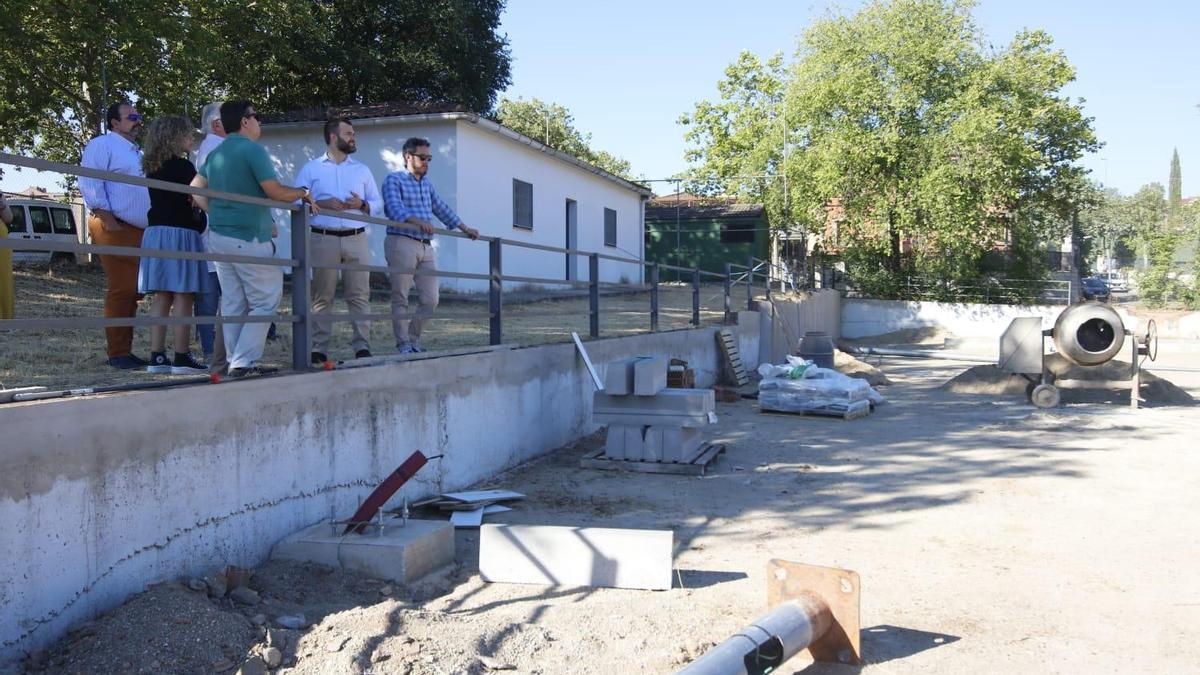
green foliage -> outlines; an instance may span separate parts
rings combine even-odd
[[[76,162],[83,145],[101,130],[106,104],[128,97],[147,115],[188,113],[194,119],[205,102],[220,98],[248,98],[267,113],[309,107],[411,100],[460,103],[485,113],[491,109],[497,91],[508,85],[510,58],[505,37],[497,33],[504,0],[433,0],[421,3],[398,3],[385,0],[344,0],[338,3],[303,0],[260,0],[250,3],[227,0],[4,0],[1,14],[9,19],[5,49],[0,52],[0,79],[7,87],[0,105],[0,148],[65,162]]]
[[[1175,231],[1181,226],[1182,206],[1182,185],[1180,159],[1177,149],[1173,151],[1170,169],[1168,187],[1167,210],[1167,228]]]
[[[749,193],[762,189],[768,209],[777,202],[785,217],[771,219],[776,226],[797,224],[816,234],[825,228],[829,201],[837,199],[844,211],[841,229],[845,258],[859,263],[850,272],[858,285],[873,284],[881,274],[899,279],[908,273],[961,279],[977,275],[986,251],[1009,239],[1013,260],[1035,272],[1036,249],[1047,237],[1030,226],[1046,219],[1025,214],[1057,213],[1056,223],[1078,206],[1077,188],[1083,173],[1076,160],[1099,145],[1080,104],[1060,94],[1075,72],[1044,31],[1021,32],[1005,49],[987,50],[983,34],[971,18],[972,2],[953,0],[895,0],[871,2],[854,15],[832,15],[814,24],[802,38],[794,63],[785,68],[781,56],[764,63],[745,53],[726,72],[717,104],[702,100],[684,119],[696,176],[779,175],[779,180],[742,183],[731,189]]]
[[[629,179],[631,174],[631,167],[627,161],[602,150],[596,150],[591,147],[591,136],[575,129],[573,117],[565,107],[554,103],[544,102],[536,98],[528,99],[520,98],[514,99],[502,98],[497,107],[495,117],[499,123],[558,150],[569,154],[611,173]]]

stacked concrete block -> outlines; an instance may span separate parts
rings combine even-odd
[[[605,453],[607,459],[649,462],[688,462],[701,445],[701,428],[716,422],[714,392],[706,389],[667,389],[667,360],[659,357],[640,357],[609,363],[605,379],[605,391],[594,394],[592,422],[609,425]]]

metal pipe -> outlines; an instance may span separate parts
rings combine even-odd
[[[913,357],[993,364],[997,363],[997,359],[949,352],[938,352],[922,350],[912,350],[872,347],[841,347],[842,351],[857,356],[867,355],[886,356]]]
[[[782,603],[772,611],[756,620],[678,672],[677,675],[748,675],[771,672],[824,635],[833,624],[832,615],[828,606],[820,597],[810,593],[803,593],[799,597]]]

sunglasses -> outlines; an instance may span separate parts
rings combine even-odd
[[[413,153],[411,156],[418,158],[427,163],[432,161],[433,156],[429,154],[417,154]]]
[[[257,112],[251,112],[244,115],[244,119],[248,119],[252,118],[256,120],[260,119],[259,118]]]
[[[143,121],[144,116],[140,114],[135,112],[136,113],[129,113],[126,117],[127,120],[135,122]]]

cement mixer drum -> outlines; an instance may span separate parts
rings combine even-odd
[[[1097,366],[1106,363],[1115,357],[1122,348],[1126,331],[1121,317],[1110,305],[1093,301],[1071,305],[1059,315],[1053,330],[1053,339],[1058,353],[1073,363],[1083,366]]]

